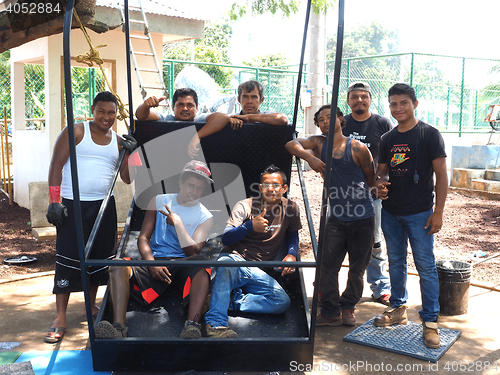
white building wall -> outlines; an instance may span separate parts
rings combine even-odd
[[[62,127],[66,125],[61,118],[61,90],[63,86],[62,75],[63,33],[36,40],[11,50],[12,80],[13,153],[14,199],[20,206],[29,208],[29,195],[28,186],[29,182],[47,181],[48,169],[54,145]],[[108,45],[98,49],[102,59],[114,61],[116,69],[116,77],[112,76],[112,62],[105,63],[106,74],[111,85],[116,84],[115,90],[128,110],[128,92],[125,47],[125,34],[120,29],[101,34],[88,30],[92,43],[95,47],[102,44]],[[46,127],[45,131],[25,130],[24,79],[24,63],[36,63],[45,64],[45,109]],[[82,32],[78,29],[73,29],[71,33],[71,42],[70,51],[72,57],[89,52],[90,48]],[[142,103],[142,99],[135,74],[132,67],[133,109]],[[158,58],[162,58],[162,34],[151,34]],[[142,75],[144,84],[150,86],[157,85],[158,78],[154,75]],[[139,63],[141,68],[154,69],[154,61],[143,58]],[[127,132],[124,122],[120,121],[114,128],[120,135]],[[73,61],[72,65],[86,66]],[[149,51],[149,46],[145,44],[145,48]]]

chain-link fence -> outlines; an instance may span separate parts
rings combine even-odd
[[[24,68],[25,104],[25,110],[26,128],[33,130],[45,130],[45,76],[44,65],[34,64],[25,64]]]
[[[35,64],[24,64],[25,111],[26,129],[32,129],[41,130],[45,129],[45,71],[43,65]],[[93,99],[98,92],[105,90],[105,81],[101,71],[96,68],[76,67],[72,67],[72,76],[73,98],[74,116],[77,121],[92,116],[90,107],[91,107]],[[11,120],[11,89],[10,52],[6,51],[0,55],[0,106],[3,118],[3,109],[7,108],[7,118]],[[11,125],[9,120],[8,130],[11,135]]]
[[[361,80],[369,83],[372,88],[373,103],[371,110],[380,114],[390,117],[387,94],[389,88],[396,83],[407,83],[415,88],[419,104],[416,111],[417,117],[437,127],[443,132],[473,133],[491,131],[488,123],[484,121],[490,104],[500,104],[500,60],[490,60],[410,53],[346,59],[342,62],[339,105],[345,114],[350,112],[345,99],[348,85],[355,81]],[[327,85],[332,83],[334,61],[327,61]]]
[[[92,117],[91,107],[94,98],[96,94],[105,90],[105,80],[100,69],[96,68],[76,67],[71,67],[72,81],[73,113],[75,121],[80,121]],[[64,96],[65,101],[66,96]]]
[[[360,80],[368,82],[372,88],[373,102],[371,110],[389,117],[387,94],[388,90],[394,83],[401,82],[408,83],[416,89],[419,102],[416,115],[424,121],[436,126],[443,132],[465,133],[490,131],[490,126],[484,121],[489,104],[500,104],[500,60],[478,59],[410,53],[355,58],[347,59],[342,62],[339,105],[346,114],[350,112],[345,101],[345,94],[350,83]],[[235,96],[237,85],[252,78],[259,81],[265,86],[265,100],[261,107],[263,111],[283,112],[291,121],[293,117],[298,72],[296,67],[274,68],[263,68],[170,60],[165,60],[163,64],[166,85],[171,98],[175,89],[175,79],[184,67],[193,65],[205,71],[217,84],[217,97],[211,98],[214,103],[222,97]],[[90,106],[96,93],[105,89],[105,84],[100,70],[91,68],[72,67],[72,75],[75,118],[79,119],[91,116]],[[44,118],[45,93],[44,86],[44,70],[42,65],[25,64],[25,83],[26,119]],[[0,54],[0,106],[7,109],[7,117],[11,117],[10,95],[11,91],[9,51]],[[333,73],[333,61],[328,61],[325,85],[331,85]],[[303,108],[298,109],[297,127],[301,127],[303,123]],[[44,122],[31,121],[27,123],[28,128],[40,128]],[[325,102],[329,102],[331,93],[327,93]],[[237,112],[241,109],[237,104],[232,111]],[[304,82],[307,75],[304,71]]]

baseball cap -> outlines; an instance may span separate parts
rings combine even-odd
[[[365,91],[371,93],[369,84],[365,82],[358,81],[353,83],[348,87],[347,94],[348,94],[353,91]]]
[[[203,162],[195,160],[191,160],[191,161],[187,163],[184,167],[182,172],[181,175],[187,172],[197,174],[203,177],[208,181],[213,184],[213,180],[210,177],[211,173],[210,170],[207,165]]]

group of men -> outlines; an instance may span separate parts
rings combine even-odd
[[[355,325],[354,310],[363,292],[363,276],[366,270],[375,301],[388,306],[384,313],[373,320],[378,327],[406,323],[406,271],[407,243],[409,238],[421,283],[423,332],[425,345],[436,349],[440,344],[437,321],[439,311],[437,274],[433,252],[433,236],[441,227],[447,184],[444,141],[436,129],[416,119],[414,111],[418,104],[413,87],[398,83],[389,89],[389,107],[398,124],[394,129],[390,120],[370,112],[372,99],[369,84],[357,81],[348,88],[347,101],[352,113],[344,117],[338,107],[336,113],[333,145],[329,147],[330,106],[322,106],[313,119],[323,134],[291,141],[285,146],[290,153],[307,161],[312,168],[323,175],[328,158],[332,161],[329,200],[330,215],[327,222],[320,288],[322,306],[317,318],[317,326]],[[96,338],[127,337],[126,310],[130,295],[147,306],[171,285],[180,287],[188,316],[180,335],[183,339],[202,337],[201,321],[204,316],[207,337],[237,337],[237,333],[228,327],[228,310],[259,313],[280,314],[288,309],[291,299],[273,275],[258,267],[217,267],[215,277],[210,281],[211,269],[200,266],[174,266],[176,260],[205,260],[200,254],[212,225],[212,215],[199,200],[212,181],[209,165],[193,159],[180,173],[179,193],[154,196],[147,209],[138,240],[138,248],[143,260],[172,260],[172,266],[109,267],[110,293],[113,305],[113,322],[101,321],[96,328]],[[271,165],[262,173],[259,183],[260,196],[237,202],[222,236],[223,248],[219,261],[252,261],[275,260],[281,245],[286,242],[287,254],[282,260],[288,262],[296,261],[299,240],[300,218],[297,205],[284,197],[288,188],[286,175],[277,166]],[[49,175],[50,202],[48,219],[57,226],[57,263],[54,289],[57,311],[56,318],[45,338],[46,342],[58,342],[63,338],[66,327],[66,309],[70,292],[82,290],[72,215],[72,196],[69,192],[69,147],[65,128],[56,142]],[[118,137],[111,129],[116,117],[116,102],[100,93],[94,101],[92,122],[75,125],[80,182],[85,243],[103,197],[86,179],[88,172],[81,172],[80,158],[92,168],[92,179],[96,170],[107,170],[97,177],[98,186],[108,187],[110,170],[114,169],[122,146],[130,153],[137,145],[131,136]],[[196,92],[190,89],[177,89],[172,100],[174,114],[165,116],[152,111],[166,98],[150,97],[136,109],[137,120],[154,120],[206,122],[189,144],[187,153],[194,159],[199,151],[200,139],[219,131],[229,123],[235,131],[245,123],[259,122],[271,125],[287,125],[288,119],[281,113],[261,113],[259,108],[264,99],[262,85],[254,80],[239,85],[238,97],[242,112],[231,116],[221,113],[197,115],[198,103]],[[92,258],[111,259],[116,247],[116,213],[107,220],[109,227],[98,231],[102,237]],[[95,300],[98,285],[106,282],[106,268],[90,270],[93,313],[98,311]],[[346,290],[339,294],[338,274],[346,254],[349,254],[349,273]],[[130,184],[126,157],[120,169],[122,179]],[[280,269],[281,276],[293,274],[293,266]],[[387,249],[389,273],[387,267],[382,231]],[[436,176],[436,200],[434,204],[434,172]],[[114,206],[108,205],[107,211],[114,212]]]
[[[388,305],[384,313],[374,318],[374,325],[381,327],[407,323],[407,247],[410,242],[421,285],[422,308],[419,312],[423,325],[424,344],[431,348],[439,348],[440,342],[438,327],[439,301],[439,284],[433,249],[433,235],[441,229],[448,183],[446,168],[444,141],[438,130],[414,117],[418,105],[415,90],[407,84],[395,84],[388,91],[390,113],[398,124],[393,128],[389,120],[369,111],[372,100],[369,84],[357,81],[348,87],[347,102],[353,113],[346,116],[337,108],[331,159],[332,163],[329,197],[330,211],[326,229],[320,288],[322,306],[317,318],[317,326],[355,325],[354,307],[361,297],[363,289],[363,275],[365,271],[376,301]],[[324,174],[328,153],[328,139],[330,119],[330,106],[323,106],[315,115],[315,122],[324,134],[290,141],[286,147],[293,154],[307,161],[314,170]],[[346,288],[340,296],[338,282],[338,274],[346,253],[349,254],[349,270]],[[382,245],[381,230],[384,234],[389,264],[389,279],[385,268],[386,262]],[[434,173],[436,181],[434,190]]]

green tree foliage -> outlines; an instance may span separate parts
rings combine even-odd
[[[292,14],[296,14],[302,1],[298,0],[241,0],[233,4],[229,14],[230,19],[235,20],[242,17],[250,11],[253,15],[259,15],[267,13],[275,14],[280,10],[286,18]],[[336,1],[326,0],[313,0],[311,2],[313,11],[317,14],[322,14],[326,13],[327,9],[331,8]]]
[[[289,58],[284,54],[270,54],[262,56],[263,55],[258,55],[249,60],[246,60],[242,62],[245,65],[256,67],[282,67],[289,64]]]
[[[362,59],[358,60],[352,58],[359,57],[393,53],[397,52],[399,44],[398,31],[389,29],[379,22],[373,22],[369,24],[359,25],[347,30],[344,35],[342,55],[342,60],[351,59],[348,68],[345,62],[343,68],[350,71],[344,73],[357,79],[370,80],[386,80],[395,76],[395,72],[400,72],[402,68],[400,59],[396,57],[392,57],[380,59]],[[327,39],[327,74],[333,74],[334,65],[334,61],[336,51],[337,37],[335,35]]]
[[[379,22],[375,21],[370,24],[361,25],[354,28],[346,30],[344,36],[342,53],[343,59],[355,57],[368,56],[393,53],[397,52],[399,47],[399,38],[397,30],[391,30]],[[332,60],[335,58],[337,38],[335,35],[327,40],[327,60]]]
[[[194,43],[195,61],[200,61],[219,64],[230,64],[228,53],[231,36],[231,21],[227,19],[220,19],[222,20],[211,21],[206,24],[204,38],[195,40]],[[169,60],[182,60],[191,61],[191,41],[174,43],[164,45],[164,51],[163,58]],[[223,88],[230,87],[230,83],[233,76],[232,68],[207,65],[198,65],[198,67],[205,71]],[[175,64],[174,76],[176,76],[183,67],[183,64]],[[169,77],[164,77],[166,83]]]

